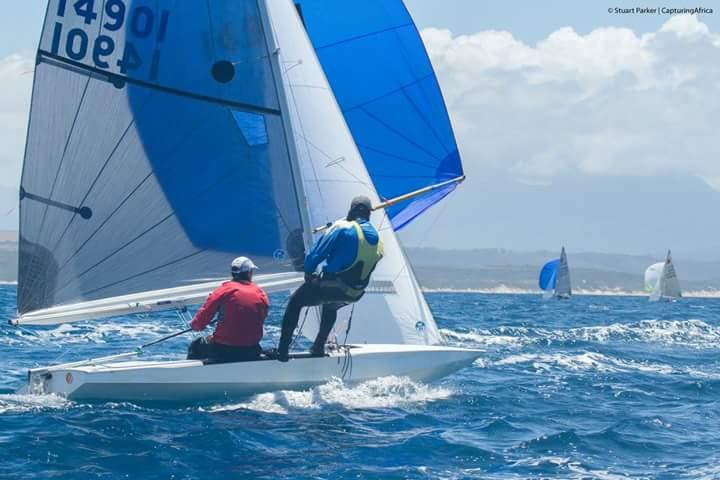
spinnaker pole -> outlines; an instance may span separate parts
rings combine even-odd
[[[372,207],[370,211],[376,211],[390,207],[398,203],[412,199],[424,194],[444,187],[449,185],[462,183],[466,178],[464,175],[459,177],[436,184],[425,187],[393,198],[382,202],[379,204]],[[324,231],[332,226],[332,222],[327,224],[314,228],[312,233],[319,233]]]

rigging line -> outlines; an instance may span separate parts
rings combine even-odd
[[[305,228],[312,228],[311,225],[304,225],[305,221],[311,222],[307,205],[307,196],[305,192],[301,165],[298,152],[296,148],[294,134],[292,127],[292,119],[287,112],[280,112],[281,124],[285,147],[287,154],[287,164],[292,182],[292,189],[295,199],[295,204],[303,235],[303,242],[304,248],[310,247],[305,245],[307,239]],[[276,36],[272,18],[266,4],[263,10],[256,0],[256,6],[260,20],[258,24],[268,55],[277,55],[277,68],[275,68],[272,58],[269,57],[270,72],[278,105],[283,105],[283,100],[280,93],[284,91],[283,75],[281,57],[283,53]],[[285,108],[289,108],[286,94],[284,98]],[[270,46],[276,47],[274,51],[270,52]]]
[[[437,170],[437,165],[430,165],[420,161],[414,160],[407,158],[373,147],[361,144],[358,144],[358,148],[362,150],[368,150],[387,157],[396,159],[401,161],[430,169],[434,172],[438,171]]]
[[[427,242],[432,233],[429,232],[433,231],[437,223],[447,208],[448,202],[441,202],[443,203],[437,211],[435,218],[431,222],[427,229],[425,229],[425,233],[422,237],[420,244],[417,248],[422,248]],[[403,273],[403,272],[409,269],[409,262],[405,256],[405,261],[402,269],[398,273],[394,279],[393,284]],[[443,198],[444,198],[455,190],[453,187]],[[397,243],[400,243],[399,238]],[[414,273],[411,268],[410,271]]]
[[[324,49],[331,48],[342,44],[369,37],[382,34],[391,31],[396,30],[413,25],[411,21],[410,23],[403,24],[395,26],[380,30],[369,32],[364,34],[346,38],[335,42],[320,46],[316,47],[315,50],[318,51]]]
[[[375,174],[372,178],[378,178],[401,179],[423,179],[433,181],[437,181],[437,178],[433,176],[424,175],[391,175]]]
[[[303,136],[303,140],[311,146],[321,154],[331,161],[331,165],[327,166],[338,166],[341,168],[351,177],[358,183],[362,185],[371,190],[374,188],[374,187],[354,174],[343,165],[342,162],[337,161],[338,159],[332,157],[311,141],[307,137]],[[316,182],[319,188],[320,181],[316,173]],[[315,171],[314,168],[314,163],[313,166],[313,171]]]
[[[41,61],[44,59],[46,64],[84,75],[93,74],[101,78],[102,81],[107,81],[111,82],[115,80],[159,91],[165,93],[201,101],[208,103],[217,104],[251,112],[277,116],[281,115],[278,109],[271,108],[204,95],[148,82],[141,80],[108,72],[108,71],[92,67],[43,51],[39,51],[38,54]]]
[[[410,87],[420,83],[427,79],[432,77],[432,73],[424,76],[416,78],[415,80],[409,83],[402,85],[397,88],[375,97],[347,108],[343,109],[343,113],[349,113],[355,110],[361,109],[364,107],[377,101],[393,95],[406,89]]]
[[[315,164],[312,160],[312,155],[310,151],[310,147],[312,144],[307,137],[305,131],[304,123],[300,114],[300,111],[293,87],[290,86],[288,90],[290,91],[290,96],[295,107],[297,114],[298,122],[300,130],[300,136],[305,144],[306,153],[307,153],[313,177],[314,177],[317,182],[319,179]],[[325,204],[324,195],[318,184],[318,193],[322,204]],[[289,78],[288,83],[289,85]]]
[[[331,162],[326,168],[333,166],[338,166],[349,176],[355,180],[349,183],[357,183],[373,191],[374,187],[355,174],[344,166],[342,161],[338,161],[338,158],[333,158],[310,140],[303,136],[303,138],[306,142]],[[320,182],[338,182],[333,180],[320,180],[315,173],[315,181],[322,199],[322,191],[320,188]],[[315,167],[313,163],[313,171],[315,172]],[[326,217],[326,221],[330,221],[330,219]]]
[[[86,295],[90,295],[104,289],[109,288],[133,279],[156,271],[181,262],[204,252],[203,250],[199,250],[171,261],[165,263],[156,267],[143,271],[130,276],[105,285],[89,291],[84,294]]]
[[[307,318],[311,308],[314,308],[312,307],[306,307],[304,316],[299,328],[298,329],[298,333],[294,335],[293,339],[289,347],[288,346],[289,350],[292,350],[295,346],[298,340],[302,334]]]
[[[368,116],[387,129],[408,142],[409,143],[425,153],[432,158],[441,162],[443,159],[437,157],[431,152],[421,145],[387,123],[376,115],[364,108],[361,110]]]
[[[304,84],[289,84],[290,87],[297,88],[301,88],[314,89],[326,91],[330,92],[332,90],[326,87],[318,85]],[[297,66],[299,65],[294,65]]]
[[[135,118],[133,117],[113,148],[93,180],[90,186],[84,195],[82,199],[78,204],[83,205],[87,199],[113,157],[130,130],[135,123]],[[50,251],[54,251],[61,243],[77,216],[73,215],[56,243]],[[154,94],[151,90],[143,101],[143,110],[147,105],[147,100]]]

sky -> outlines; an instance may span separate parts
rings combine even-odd
[[[720,142],[715,125],[720,108],[720,1],[700,2],[675,0],[657,6],[625,1],[497,0],[407,0],[407,4],[418,25],[434,65],[454,125],[468,179],[456,192],[401,234],[406,245],[451,248],[557,249],[564,244],[571,251],[654,254],[671,247],[688,255],[720,257],[720,227],[714,219],[720,206]],[[22,158],[32,78],[32,59],[44,13],[44,1],[33,0],[6,5],[0,33],[0,229],[15,229],[17,188]],[[615,13],[615,8],[702,7],[715,10],[701,16],[629,13]]]

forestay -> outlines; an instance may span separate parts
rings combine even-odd
[[[283,74],[283,78],[311,222],[318,225],[344,217],[353,196],[360,194],[368,195],[374,203],[379,202],[379,195],[367,170],[313,48],[309,40],[296,10],[290,0],[280,0],[267,3]],[[341,309],[335,333],[340,342],[345,340],[348,317],[352,311],[354,320],[347,341],[353,343],[397,343],[434,344],[443,341],[385,211],[378,211],[371,216],[385,244],[385,256],[378,266],[367,294],[355,306]],[[302,333],[313,339],[317,329],[317,312],[313,310],[308,317]],[[407,174],[412,175],[414,170],[405,164]]]
[[[302,264],[304,222],[289,148],[261,15],[256,2],[229,0],[206,2],[167,0],[50,0],[37,58],[28,136],[21,186],[18,310],[22,314],[45,308],[161,289],[177,288],[227,277],[229,261],[238,254],[250,255],[265,275],[289,272]]]
[[[416,27],[402,0],[295,0],[304,24],[350,130],[380,197],[387,199],[462,176],[463,170],[448,113],[434,71]],[[406,225],[428,208],[449,194],[458,184],[452,183],[420,197],[391,207],[389,214],[396,231]]]

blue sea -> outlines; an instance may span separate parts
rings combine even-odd
[[[450,343],[484,350],[486,354],[472,366],[437,383],[421,384],[402,378],[384,378],[353,386],[335,380],[309,391],[264,394],[234,402],[180,407],[150,407],[126,403],[82,404],[48,396],[16,395],[29,367],[121,352],[184,327],[180,319],[168,314],[20,330],[2,325],[0,334],[0,478],[131,479],[287,478],[484,479],[556,478],[561,479],[720,479],[720,299],[687,299],[674,303],[651,304],[641,297],[577,296],[569,301],[543,301],[539,296],[438,293],[427,295],[439,325]],[[15,286],[0,286],[0,322],[13,317]],[[157,346],[154,355],[182,356],[189,338],[179,338]],[[278,295],[267,330],[268,345],[277,340],[283,297]]]

